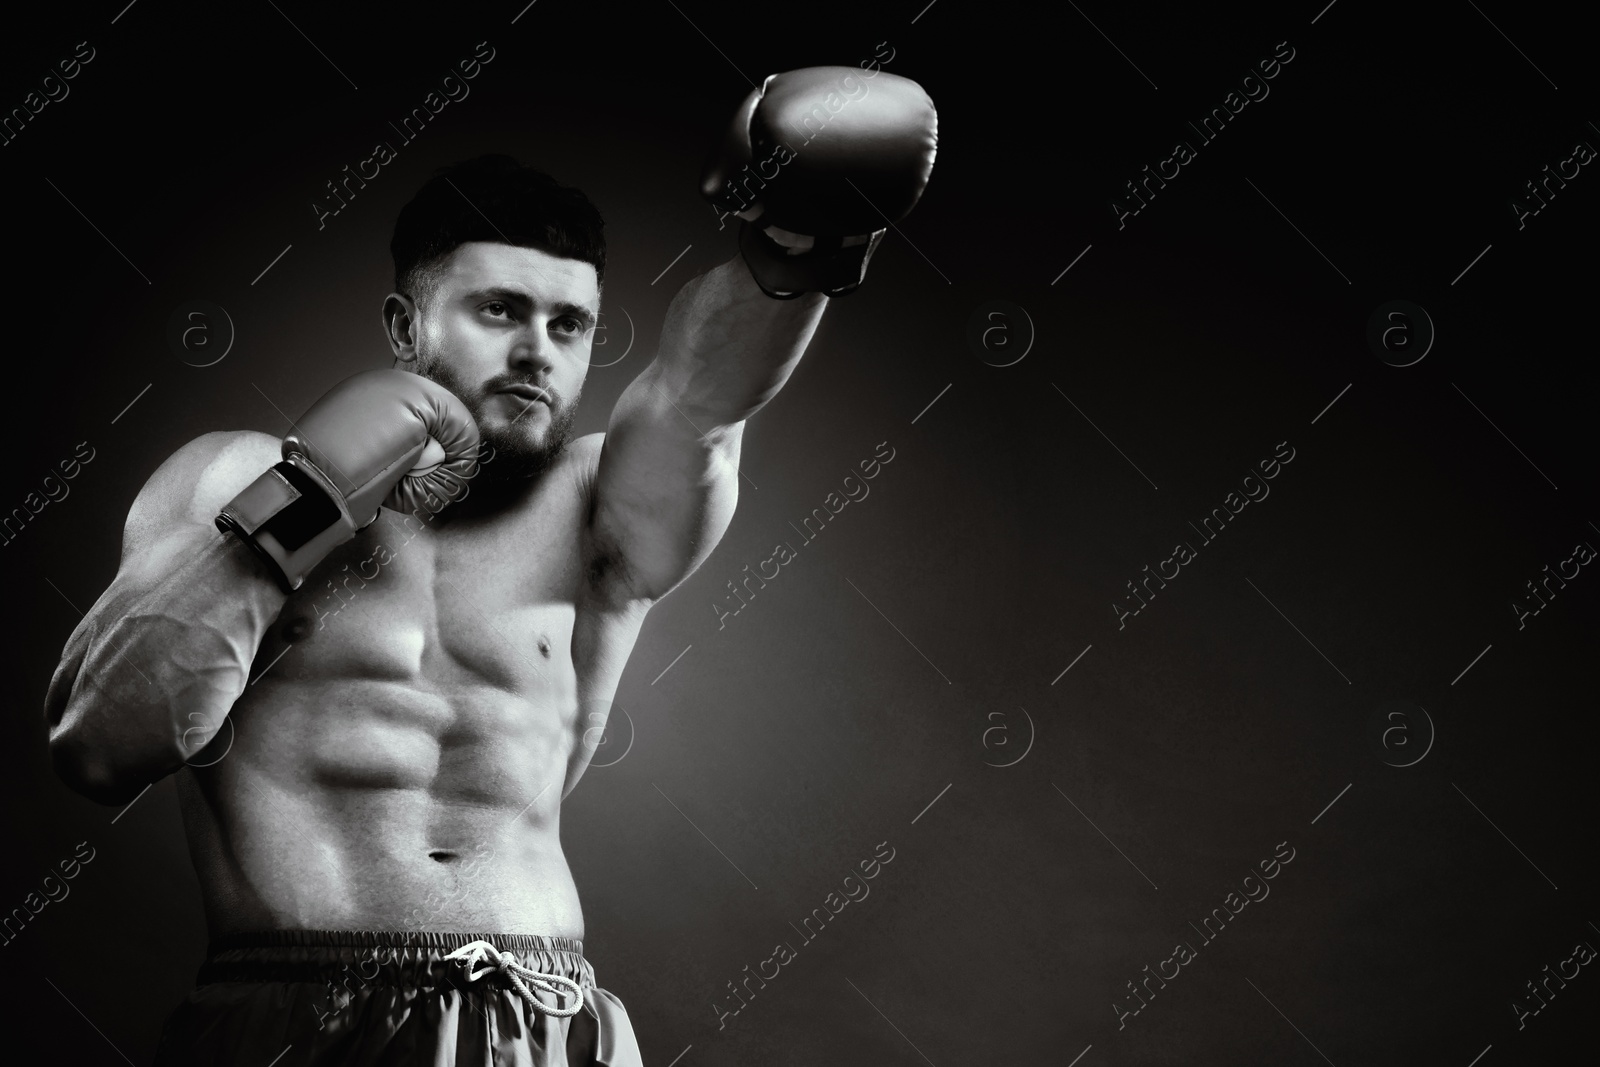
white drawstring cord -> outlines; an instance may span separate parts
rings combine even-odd
[[[501,951],[487,941],[478,940],[469,943],[446,955],[444,959],[458,961],[468,973],[468,981],[475,981],[485,975],[497,972],[504,974],[520,995],[536,1010],[555,1017],[571,1017],[583,1008],[583,990],[577,983],[563,975],[535,971],[522,965],[514,953]],[[563,983],[570,987],[578,1002],[570,1008],[551,1008],[539,1001],[528,988],[530,984],[558,998],[566,994],[565,990],[557,988],[554,983]],[[474,971],[473,966],[486,961],[493,965]]]

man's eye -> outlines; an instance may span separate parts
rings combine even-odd
[[[509,308],[504,302],[494,301],[484,305],[483,309],[492,316],[497,316],[509,314]]]
[[[560,325],[571,332],[578,333],[582,332],[583,327],[581,322],[573,318],[568,317],[560,320]]]

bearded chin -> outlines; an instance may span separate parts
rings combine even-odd
[[[536,479],[550,469],[565,450],[574,425],[578,396],[549,409],[550,417],[542,442],[534,443],[532,431],[520,418],[506,425],[496,422],[497,416],[486,417],[485,408],[492,396],[466,388],[442,361],[418,359],[414,366],[414,372],[448,389],[467,407],[479,428],[481,460],[476,477],[484,486],[510,486]]]
[[[558,410],[551,409],[551,418],[540,445],[531,443],[528,431],[515,423],[483,429],[483,420],[475,405],[469,405],[480,426],[481,454],[485,460],[480,467],[481,477],[492,484],[507,484],[535,479],[550,469],[566,448],[575,419],[575,403],[567,403]]]

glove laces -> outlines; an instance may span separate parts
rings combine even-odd
[[[444,959],[458,962],[466,972],[469,981],[475,981],[488,974],[501,973],[528,1004],[537,1010],[551,1016],[561,1018],[573,1016],[584,1007],[583,992],[578,983],[563,975],[535,971],[521,964],[515,952],[503,952],[487,941],[477,939],[447,954]],[[569,1008],[549,1007],[538,1000],[530,989],[531,985],[558,998],[567,994],[567,990],[557,987],[556,982],[571,987],[571,994],[578,1002]],[[490,964],[477,970],[472,969],[480,963]]]

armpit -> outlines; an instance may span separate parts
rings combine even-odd
[[[569,445],[584,524],[581,534],[584,564],[584,580],[587,593],[604,600],[633,600],[638,598],[633,589],[626,558],[618,545],[600,536],[595,525],[598,506],[598,470],[605,434],[595,433],[578,439]]]
[[[584,554],[584,577],[588,594],[606,602],[629,602],[647,599],[638,592],[636,578],[625,555],[619,547],[600,536],[594,525],[592,512],[583,536]]]

